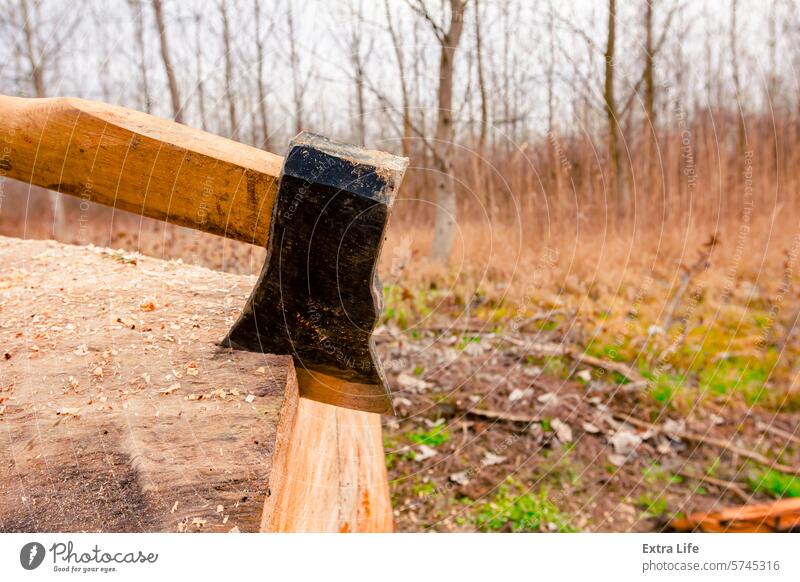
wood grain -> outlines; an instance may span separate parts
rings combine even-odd
[[[120,107],[74,98],[28,99],[0,96],[0,175],[5,176],[94,202],[187,227],[262,246],[267,244],[274,201],[283,160],[279,156],[177,123]]]
[[[24,241],[0,237],[0,531],[214,531],[391,531],[392,521],[378,415],[348,410],[300,399],[292,358],[221,348],[218,344],[239,311],[255,278],[229,275],[197,267],[102,249],[63,245],[49,241]]]
[[[265,502],[261,531],[290,532],[390,532],[394,529],[381,432],[380,418],[378,414],[347,409],[299,397],[294,405],[287,401],[288,406],[296,407],[294,414],[286,414],[279,430],[278,452],[273,461],[269,495]]]

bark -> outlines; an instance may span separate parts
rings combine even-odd
[[[34,31],[34,24],[32,23],[27,0],[20,0],[20,6],[23,24],[26,46],[26,55],[29,61],[30,69],[30,75],[36,98],[45,98],[46,94],[43,71],[41,64],[41,54],[37,58],[36,43]]]
[[[36,97],[41,98],[47,97],[42,62],[43,55],[38,54],[36,36],[27,0],[20,0],[20,9],[23,22],[23,27],[25,39],[26,55],[29,62],[31,79]],[[65,213],[64,202],[59,192],[49,191],[49,197],[53,218],[53,235],[56,240],[62,237],[65,225]]]
[[[434,168],[437,173],[436,183],[437,205],[431,256],[435,260],[445,264],[449,259],[452,251],[457,212],[457,204],[452,159],[453,124],[452,97],[455,56],[463,29],[465,5],[464,0],[450,0],[450,20],[448,29],[440,38],[441,51],[440,55],[437,122],[435,137],[435,145],[437,152],[434,161]]]
[[[222,24],[223,45],[225,64],[225,94],[228,105],[228,112],[230,129],[229,133],[232,140],[239,141],[239,131],[236,106],[236,99],[233,90],[233,66],[230,28],[226,0],[221,0],[219,5]]]
[[[478,141],[479,152],[483,153],[485,147],[486,137],[488,129],[488,102],[482,56],[483,49],[483,45],[481,33],[480,8],[479,0],[475,0],[475,21],[476,63],[480,101],[480,125]]]
[[[146,57],[146,46],[144,38],[144,33],[143,10],[140,0],[129,0],[128,2],[134,21],[134,38],[137,49],[139,61],[139,70],[141,86],[142,109],[147,113],[151,113],[151,99],[149,87],[149,82]]]
[[[388,29],[391,37],[398,69],[401,89],[402,107],[402,150],[405,157],[409,156],[410,152],[412,129],[412,125],[410,117],[410,102],[408,82],[406,77],[404,53],[402,44],[398,33],[394,26],[393,19],[388,0],[384,0],[385,9]]]
[[[746,145],[746,132],[743,115],[743,110],[741,102],[742,96],[738,54],[737,8],[738,0],[731,0],[731,16],[730,39],[731,61],[732,70],[736,102],[736,109],[738,120],[737,144],[740,153],[744,152]]]
[[[265,83],[263,78],[264,56],[264,43],[261,34],[261,25],[260,0],[254,0],[255,36],[255,40],[257,56],[257,70],[258,110],[262,137],[259,145],[264,149],[269,150],[269,126],[266,99]]]
[[[655,64],[654,61],[655,57],[654,54],[655,48],[653,44],[653,2],[656,0],[647,0],[645,14],[645,68],[644,75],[645,97],[645,111],[651,125],[655,126],[655,110],[654,106],[655,98],[654,71]]]
[[[607,39],[605,58],[605,71],[604,96],[608,128],[608,147],[611,166],[611,178],[612,190],[615,201],[618,219],[622,220],[627,212],[628,203],[622,170],[620,147],[621,140],[618,114],[615,97],[614,82],[616,30],[616,0],[609,0]]]
[[[303,128],[303,90],[301,77],[301,73],[299,69],[299,54],[297,50],[295,28],[294,23],[292,3],[289,2],[287,8],[287,24],[289,39],[289,53],[290,65],[292,73],[293,93],[295,120],[295,133],[300,133]]]
[[[154,12],[157,30],[159,35],[161,54],[170,93],[174,120],[179,123],[183,123],[183,116],[180,96],[173,65],[171,61],[167,35],[165,29],[161,0],[152,0],[152,4]]]
[[[202,50],[201,33],[202,13],[198,11],[195,15],[195,62],[197,82],[197,90],[198,108],[200,116],[201,128],[206,132],[208,128],[207,123],[207,118],[205,104],[205,84],[202,60]]]
[[[365,70],[364,61],[362,55],[362,31],[363,17],[360,3],[351,13],[352,24],[350,42],[350,54],[353,71],[354,90],[356,105],[356,122],[357,134],[356,138],[359,145],[365,145],[366,140],[365,99]]]

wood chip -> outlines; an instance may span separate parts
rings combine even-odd
[[[181,387],[181,384],[176,382],[168,387],[163,389],[159,390],[159,394],[163,395],[167,395],[172,393]]]
[[[69,416],[69,415],[77,417],[80,415],[80,407],[63,407],[56,410],[57,415]]]

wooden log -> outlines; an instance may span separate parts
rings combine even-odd
[[[46,241],[23,241],[0,237],[0,502],[0,531],[391,531],[393,527],[378,416],[300,399],[291,357],[223,349],[218,344],[243,305],[256,279],[92,247],[77,247]]]

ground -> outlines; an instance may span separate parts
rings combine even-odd
[[[386,455],[398,531],[663,531],[671,518],[697,511],[800,495],[800,389],[797,384],[800,347],[794,333],[800,306],[791,271],[798,253],[773,248],[765,265],[735,262],[735,249],[701,241],[687,247],[677,260],[645,256],[621,269],[596,267],[591,256],[577,265],[545,247],[517,269],[524,275],[521,289],[506,271],[458,266],[449,271],[425,266],[418,256],[419,241],[412,230],[395,229],[386,246],[381,269],[387,306],[375,339],[395,398],[397,417],[383,417]],[[113,240],[112,246],[141,249],[161,258],[180,253],[186,261],[251,275],[258,272],[264,251],[170,228],[158,237]],[[149,250],[142,241],[156,241]]]

